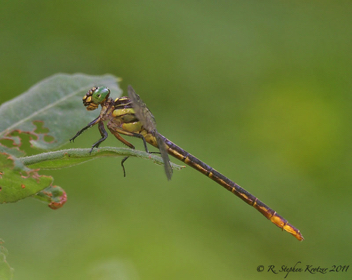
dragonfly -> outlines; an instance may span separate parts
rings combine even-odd
[[[101,86],[95,86],[89,90],[83,98],[83,103],[87,110],[91,111],[96,109],[101,105],[101,110],[99,116],[82,129],[78,131],[74,137],[69,140],[73,142],[83,131],[97,124],[101,137],[99,140],[92,145],[90,153],[109,137],[104,125],[104,122],[111,133],[121,142],[134,150],[134,146],[120,135],[135,137],[142,139],[146,153],[149,153],[147,143],[158,148],[164,163],[165,173],[169,181],[172,176],[172,169],[168,155],[172,156],[200,172],[237,196],[245,202],[253,207],[278,227],[291,234],[297,239],[301,241],[304,239],[299,229],[297,229],[275,211],[261,201],[256,197],[205,163],[189,153],[162,135],[158,133],[154,116],[131,86],[129,84],[128,89],[128,96],[124,96],[116,99],[110,98],[110,91],[107,87]],[[124,164],[128,157],[125,157],[121,162],[124,174],[126,175]]]

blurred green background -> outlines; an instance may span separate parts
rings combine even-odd
[[[126,161],[127,177],[123,178],[119,159],[102,159],[71,168],[44,173],[53,175],[56,183],[67,191],[68,201],[62,209],[54,211],[32,199],[0,206],[0,235],[9,251],[8,261],[15,270],[15,279],[283,279],[286,273],[258,272],[256,267],[274,265],[278,271],[282,265],[302,267],[309,265],[331,268],[335,265],[352,265],[351,249],[352,175],[351,93],[352,1],[346,1],[146,1],[16,1],[2,1],[0,12],[0,62],[1,103],[25,91],[35,83],[55,73],[113,74],[122,78],[121,88],[125,91],[130,83],[142,97],[155,116],[161,133],[227,176],[258,197],[301,230],[305,239],[302,243],[273,225],[256,211],[209,179],[190,168],[175,172],[172,181],[167,182],[162,167],[134,158]],[[289,273],[289,279],[351,279],[352,267],[346,272],[330,272],[325,275],[304,273]],[[95,127],[74,142],[63,147],[89,147],[101,136]],[[115,138],[109,137],[105,146],[122,146]],[[129,139],[139,150],[144,148],[138,139]],[[93,120],[99,112],[87,112],[82,105],[82,114],[92,114]]]

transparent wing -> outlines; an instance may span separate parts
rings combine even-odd
[[[167,152],[165,143],[164,142],[160,136],[156,131],[155,135],[158,145],[160,153],[164,163],[164,169],[168,180],[171,180],[173,170],[170,163],[169,157]]]
[[[141,99],[135,92],[133,88],[129,84],[128,89],[128,95],[133,107],[135,111],[135,114],[146,130],[155,136],[159,149],[162,158],[164,162],[164,167],[166,175],[169,181],[171,179],[173,170],[172,169],[166,148],[166,145],[158,132],[157,133],[155,118],[145,104]]]
[[[135,92],[133,88],[129,84],[128,89],[128,94],[129,98],[132,102],[133,107],[135,111],[135,114],[139,120],[140,120],[144,127],[144,128],[150,132],[156,131],[156,123],[154,117],[150,111],[145,104]]]

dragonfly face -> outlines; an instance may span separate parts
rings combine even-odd
[[[107,132],[105,130],[104,123],[113,135],[120,141],[134,150],[135,147],[121,136],[120,134],[135,137],[137,137],[143,140],[145,150],[149,153],[147,146],[147,142],[152,145],[158,148],[164,161],[165,170],[168,179],[171,179],[172,171],[165,144],[161,139],[157,132],[154,118],[150,111],[130,86],[128,90],[129,97],[121,97],[114,100],[110,97],[110,90],[105,87],[92,87],[83,98],[83,103],[87,110],[96,110],[101,104],[101,111],[99,116],[85,127],[78,132],[74,137],[69,140],[73,141],[77,137],[85,130],[97,124],[102,138],[92,145],[91,151],[99,146],[108,136]],[[127,157],[122,160],[122,165],[125,175],[125,170],[123,164],[127,158]]]
[[[110,92],[110,90],[106,87],[93,87],[93,88],[89,90],[87,94],[83,97],[83,103],[87,110],[94,110],[98,108],[99,104],[102,104],[105,100],[109,98]]]

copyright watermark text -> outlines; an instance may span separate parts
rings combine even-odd
[[[260,272],[264,272],[276,274],[283,274],[285,279],[291,273],[300,273],[317,274],[321,274],[323,275],[329,273],[347,273],[348,269],[349,269],[349,265],[332,265],[328,267],[324,267],[317,265],[308,264],[304,264],[303,265],[301,261],[297,261],[293,266],[287,265],[275,266],[277,265],[258,265],[257,267],[257,271]]]

